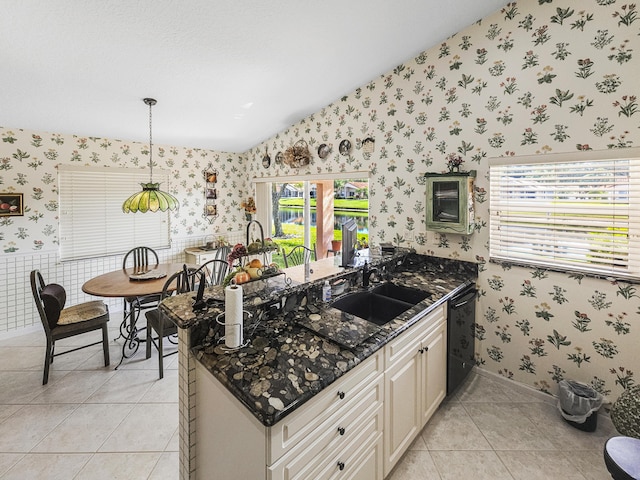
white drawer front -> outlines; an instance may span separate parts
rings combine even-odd
[[[360,434],[344,448],[324,458],[318,466],[310,470],[308,475],[304,475],[300,479],[309,480],[323,480],[327,479],[336,480],[383,480],[382,413],[379,420],[377,415],[364,425]]]
[[[373,417],[381,417],[376,419],[381,431],[382,427],[383,401],[384,401],[383,384],[384,378],[381,373],[377,379],[356,395],[350,403],[318,427],[311,435],[312,442],[303,449],[302,445],[294,447],[277,462],[269,468],[270,478],[274,479],[291,480],[300,478],[311,466],[320,462],[335,452],[341,452],[354,438],[358,437],[362,430]]]
[[[434,328],[442,321],[446,318],[446,305],[442,305],[417,322],[417,323],[402,333],[399,337],[388,343],[385,347],[385,362],[386,368],[389,368],[393,363],[406,354],[407,350],[418,350],[420,341],[430,329]]]
[[[301,407],[270,428],[270,443],[267,457],[268,465],[272,465],[290,449],[296,446],[303,449],[312,442],[318,435],[314,430],[347,405],[363,390],[372,384],[383,371],[381,351],[377,353],[339,379]]]

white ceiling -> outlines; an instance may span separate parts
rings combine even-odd
[[[141,98],[154,96],[159,102],[153,109],[153,143],[235,152],[243,152],[443,40],[505,5],[507,0],[193,0],[0,0],[0,126],[148,142],[148,109]]]

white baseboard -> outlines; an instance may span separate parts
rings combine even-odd
[[[557,397],[554,395],[545,393],[530,386],[505,377],[496,373],[484,369],[474,365],[473,371],[477,374],[485,377],[502,384],[512,389],[517,390],[526,395],[532,396],[541,401],[555,405],[557,401]]]
[[[42,332],[44,338],[44,332],[43,327],[40,323],[36,325],[32,325],[27,327],[20,328],[15,330],[0,332],[0,341],[32,333],[37,332]]]
[[[546,403],[556,406],[558,401],[557,396],[552,394],[548,394],[538,390],[528,385],[524,384],[487,370],[474,366],[473,373],[483,376],[524,394],[529,395]],[[598,412],[598,421],[603,421],[611,423],[609,413],[611,405],[605,399],[605,402]]]

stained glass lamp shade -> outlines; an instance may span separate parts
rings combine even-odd
[[[150,181],[147,183],[141,183],[142,191],[134,194],[127,199],[123,204],[122,209],[124,213],[130,213],[141,212],[141,213],[172,210],[176,210],[179,205],[178,200],[172,195],[159,189],[159,183],[154,183],[152,175],[153,168],[152,153],[152,138],[151,131],[152,120],[151,107],[157,103],[155,99],[149,98],[145,98],[143,102],[149,106],[149,126],[150,132],[149,151]]]

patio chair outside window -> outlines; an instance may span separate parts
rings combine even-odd
[[[299,265],[310,262],[312,260],[317,260],[315,245],[314,246],[314,250],[301,245],[297,245],[287,255],[286,252],[283,256],[286,269],[287,267]]]

